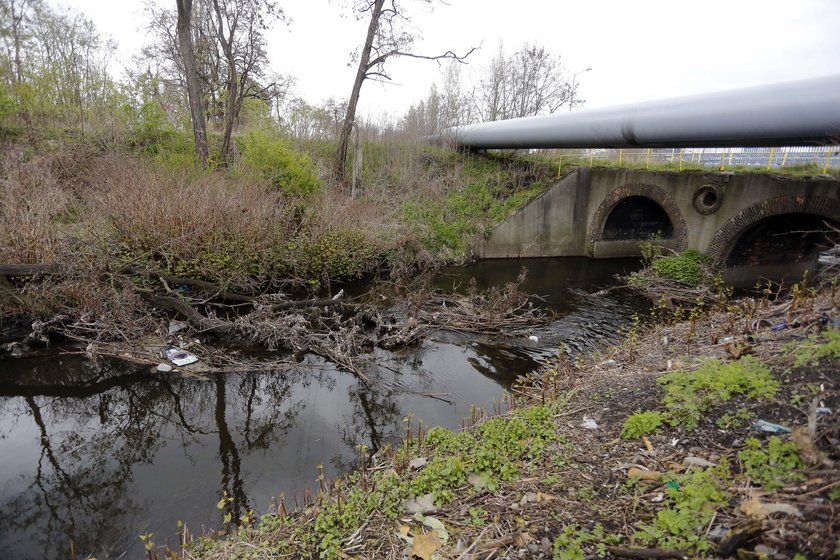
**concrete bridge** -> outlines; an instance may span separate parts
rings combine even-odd
[[[483,258],[582,256],[598,258],[640,256],[639,241],[658,236],[657,244],[678,251],[691,248],[707,254],[716,262],[731,269],[750,264],[752,276],[764,273],[773,278],[780,272],[801,273],[802,268],[813,263],[827,240],[819,231],[840,225],[840,181],[828,176],[794,178],[765,173],[689,172],[654,171],[576,167],[552,186],[497,226],[481,250]],[[736,275],[730,274],[728,280],[737,281]]]

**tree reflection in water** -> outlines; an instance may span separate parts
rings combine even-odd
[[[71,539],[80,555],[90,553],[104,559],[137,545],[137,535],[153,526],[158,511],[151,511],[146,494],[164,491],[178,493],[182,488],[161,489],[135,478],[139,468],[153,466],[157,455],[174,442],[195,470],[208,470],[208,455],[202,451],[216,439],[221,466],[220,488],[213,492],[214,497],[226,492],[235,498],[231,512],[237,518],[248,504],[242,470],[242,453],[260,452],[286,437],[303,403],[291,401],[291,387],[309,372],[285,372],[281,375],[229,375],[206,382],[148,373],[148,369],[114,361],[91,364],[76,358],[38,362],[8,362],[0,375],[0,454],[5,455],[0,482],[0,549],[15,558],[50,558],[69,555]],[[209,470],[218,472],[218,461],[213,460]],[[161,473],[160,484],[166,484],[166,473]]]

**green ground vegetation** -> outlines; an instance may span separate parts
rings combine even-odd
[[[695,370],[682,370],[666,374],[657,380],[664,390],[662,401],[664,410],[646,411],[639,410],[626,420],[622,429],[622,436],[626,438],[636,438],[646,434],[653,433],[665,426],[680,426],[687,429],[693,429],[697,427],[702,417],[714,407],[737,396],[747,399],[772,398],[778,389],[779,383],[772,375],[770,370],[753,357],[745,356],[736,361],[724,363],[714,359],[704,360]]]

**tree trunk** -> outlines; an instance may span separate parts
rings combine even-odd
[[[230,71],[229,71],[228,98],[225,111],[225,123],[222,147],[221,160],[227,164],[231,149],[231,142],[232,132],[238,112],[237,107],[237,99],[238,93],[236,73],[233,63],[229,61]]]
[[[362,181],[362,161],[363,157],[362,146],[360,140],[360,136],[358,127],[354,127],[354,147],[352,171],[352,175],[351,198],[355,200],[361,195]]]
[[[217,35],[224,54],[228,68],[227,79],[227,97],[225,110],[224,129],[221,157],[222,161],[227,163],[230,151],[232,131],[238,112],[238,80],[232,44],[234,36],[234,28],[230,28],[230,37],[225,37],[222,12],[218,0],[213,0],[213,5],[217,18]]]
[[[17,6],[20,10],[16,10],[16,2],[13,0],[9,3],[11,22],[11,27],[13,38],[14,60],[14,78],[15,94],[18,100],[19,108],[19,112],[25,124],[30,143],[35,153],[40,154],[37,139],[37,138],[28,107],[29,100],[24,98],[22,59],[21,58],[22,26],[28,2],[24,0]]]
[[[365,43],[361,55],[357,72],[340,135],[335,164],[335,175],[338,182],[343,185],[347,185],[346,160],[350,139],[354,124],[357,105],[362,84],[366,78],[369,67],[371,50],[378,26],[384,3],[384,0],[375,0],[371,10],[371,18]]]
[[[206,133],[206,126],[201,104],[201,95],[195,59],[193,49],[190,24],[193,0],[176,0],[178,13],[177,30],[180,51],[184,65],[185,74],[196,153],[202,166],[206,168],[208,151]]]

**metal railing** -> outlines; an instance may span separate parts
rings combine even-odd
[[[543,154],[560,160],[561,164],[574,162],[591,166],[606,164],[610,165],[638,167],[648,169],[666,164],[681,171],[700,168],[723,171],[747,167],[758,170],[763,168],[767,170],[780,169],[806,165],[818,168],[825,175],[829,169],[840,169],[840,146],[798,146],[792,147],[749,148],[670,148],[574,149],[542,150]]]

